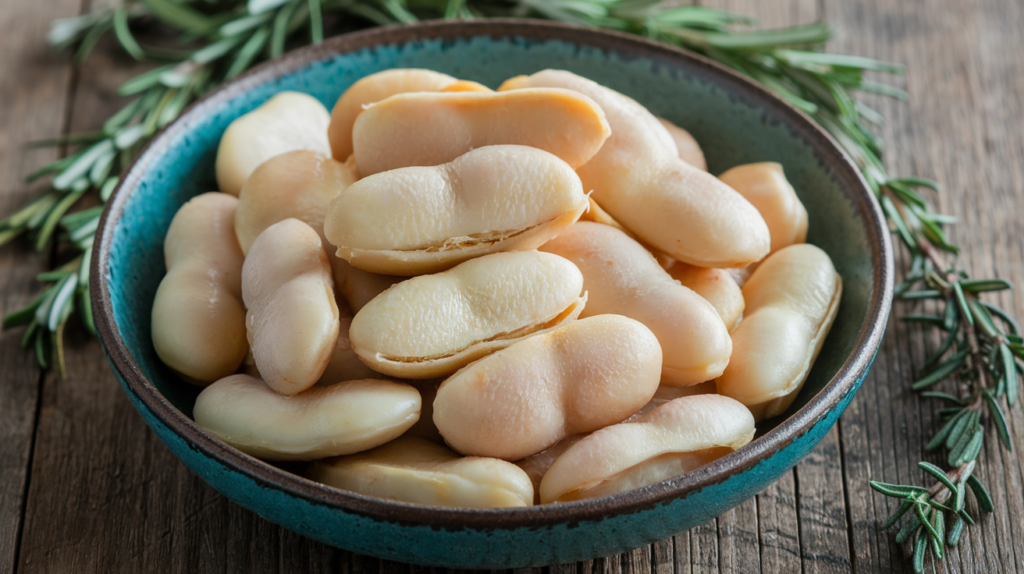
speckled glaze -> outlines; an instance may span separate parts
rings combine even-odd
[[[94,313],[103,345],[128,396],[150,427],[180,459],[222,494],[271,521],[331,545],[394,560],[447,567],[502,568],[537,566],[609,555],[651,543],[711,519],[757,493],[802,459],[835,423],[862,382],[880,342],[892,299],[892,250],[881,214],[852,163],[810,119],[754,84],[706,60],[683,51],[623,35],[543,22],[500,21],[436,23],[378,29],[339,37],[263,65],[198,102],[150,144],[131,167],[104,212],[93,256],[92,287]],[[162,241],[174,213],[190,197],[215,188],[213,164],[218,140],[229,122],[284,89],[311,93],[330,108],[343,89],[367,74],[394,67],[425,67],[495,87],[508,77],[549,68],[568,69],[619,90],[691,132],[702,145],[713,173],[750,161],[780,161],[810,214],[809,241],[828,251],[844,281],[844,295],[836,322],[801,394],[786,414],[763,424],[758,437],[746,447],[688,475],[639,490],[597,500],[521,509],[489,510],[438,509],[374,499],[322,486],[243,454],[202,432],[190,418],[197,389],[179,381],[159,362],[150,341],[150,309],[163,272]]]

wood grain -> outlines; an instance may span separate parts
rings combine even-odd
[[[44,36],[52,17],[77,15],[78,0],[65,0],[43,3],[32,0],[7,0],[3,8],[6,17],[0,18],[0,66],[0,171],[0,214],[4,217],[24,204],[41,186],[27,186],[23,179],[40,166],[58,158],[58,149],[26,149],[25,142],[52,137],[61,132],[71,84],[71,67],[64,59],[49,54],[39,39]],[[0,572],[13,570],[21,533],[24,499],[36,419],[40,372],[32,356],[21,349],[19,330],[0,331],[0,487]],[[0,250],[0,317],[32,302],[38,285],[33,278],[45,266],[45,259],[31,253],[28,241],[18,240],[9,247]]]
[[[96,341],[75,333],[68,339],[68,380],[41,376],[12,333],[0,333],[0,501],[0,572],[247,572],[385,574],[448,574],[444,569],[415,567],[339,551],[279,528],[226,500],[188,471],[151,433],[124,398]],[[756,16],[769,28],[824,20],[839,26],[832,50],[907,63],[908,76],[894,80],[912,93],[908,104],[871,96],[866,100],[890,120],[880,131],[890,151],[884,162],[893,174],[916,174],[941,180],[947,191],[934,199],[942,209],[962,219],[953,233],[974,276],[998,275],[1024,286],[1024,129],[1024,64],[1021,60],[1024,9],[1018,0],[716,0],[700,3]],[[754,498],[710,522],[653,545],[614,557],[537,569],[517,570],[514,574],[681,574],[721,572],[909,572],[905,552],[877,527],[895,505],[868,489],[868,481],[925,483],[917,460],[939,461],[942,454],[925,454],[922,447],[937,427],[940,404],[910,395],[909,382],[937,341],[928,331],[893,320],[870,376],[837,426],[802,464]],[[25,151],[25,140],[57,134],[65,127],[92,129],[121,104],[115,88],[134,71],[129,60],[110,57],[102,45],[74,82],[65,59],[45,55],[42,39],[49,18],[77,13],[78,1],[9,0],[0,10],[0,46],[16,56],[0,60],[0,90],[7,104],[0,107],[0,213],[7,213],[32,193],[19,179],[55,155],[52,151]],[[1018,406],[1008,416],[1016,450],[1009,454],[989,440],[977,470],[991,490],[998,510],[967,531],[959,547],[936,569],[941,572],[1024,572],[1024,443],[1024,415]],[[9,311],[29,301],[40,264],[24,245],[0,251],[0,311]],[[1024,317],[1024,295],[1018,291],[991,299]],[[897,314],[911,309],[898,303]]]

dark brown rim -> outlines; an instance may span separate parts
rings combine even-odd
[[[263,485],[309,501],[383,521],[448,528],[507,529],[601,520],[615,515],[635,513],[690,494],[758,465],[805,434],[850,392],[869,367],[884,332],[892,300],[893,255],[888,230],[878,205],[855,165],[828,134],[802,112],[772,94],[767,89],[704,57],[670,46],[624,34],[552,22],[510,19],[434,22],[384,27],[340,36],[293,52],[257,67],[199,100],[150,142],[131,165],[103,212],[93,253],[90,284],[98,332],[113,365],[128,387],[159,420],[205,455]],[[246,455],[207,434],[163,397],[147,379],[129,353],[113,321],[112,304],[106,274],[114,225],[120,218],[127,198],[149,166],[158,160],[171,137],[216,106],[255,86],[330,57],[372,47],[421,40],[453,40],[472,36],[519,37],[537,40],[559,40],[665,63],[685,61],[691,71],[752,99],[788,120],[788,126],[814,145],[820,159],[831,168],[842,185],[862,191],[853,200],[868,226],[872,263],[875,273],[870,311],[853,353],[823,389],[787,420],[741,449],[690,474],[643,489],[591,501],[513,509],[444,509],[387,501],[330,488],[282,470]]]

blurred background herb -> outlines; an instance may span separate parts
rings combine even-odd
[[[368,27],[438,18],[535,17],[631,33],[696,51],[761,83],[818,121],[854,159],[877,198],[893,232],[912,257],[896,296],[924,309],[901,320],[931,325],[945,336],[912,386],[921,396],[946,402],[945,423],[924,450],[945,450],[947,471],[925,461],[918,464],[936,482],[930,488],[872,482],[874,490],[901,501],[885,528],[902,525],[896,536],[913,560],[915,571],[923,571],[928,557],[939,561],[973,520],[964,508],[969,489],[983,512],[992,511],[992,501],[973,469],[986,437],[993,432],[1005,449],[1012,450],[1004,410],[1015,405],[1024,351],[1019,325],[1010,314],[982,299],[984,293],[1013,287],[1001,279],[971,279],[957,263],[958,250],[945,231],[956,219],[935,211],[928,195],[939,191],[938,183],[919,177],[889,177],[882,163],[883,144],[873,131],[884,118],[856,97],[865,91],[905,99],[903,90],[870,79],[867,73],[900,74],[901,65],[822,51],[832,32],[824,23],[770,30],[755,28],[756,20],[741,15],[697,6],[667,6],[659,0],[177,0],[129,0],[120,5],[53,22],[47,40],[54,49],[71,51],[76,62],[84,61],[107,35],[130,57],[156,66],[124,83],[117,92],[133,98],[98,130],[31,144],[39,146],[63,146],[73,151],[27,177],[30,182],[50,176],[49,188],[0,223],[0,246],[24,235],[40,253],[56,242],[63,264],[38,276],[42,291],[30,305],[3,318],[3,328],[24,328],[22,343],[44,368],[56,367],[63,375],[63,332],[70,318],[77,315],[87,330],[94,332],[88,282],[91,248],[103,205],[77,208],[88,194],[106,202],[132,158],[158,130],[174,120],[191,102],[221,83],[291,48],[322,41],[326,35]]]

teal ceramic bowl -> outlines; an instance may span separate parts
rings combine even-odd
[[[197,102],[142,152],[107,205],[93,254],[92,287],[94,311],[102,342],[124,390],[145,421],[183,462],[225,496],[277,524],[337,547],[403,562],[452,567],[499,568],[536,566],[606,556],[657,541],[711,519],[759,492],[800,461],[834,424],[863,381],[882,337],[892,298],[892,251],[883,217],[851,161],[810,119],[758,86],[716,64],[683,51],[623,35],[548,23],[510,20],[426,24],[378,29],[339,37],[263,65]],[[520,509],[439,509],[375,499],[326,487],[241,453],[200,430],[190,418],[197,389],[179,381],[158,359],[150,341],[150,310],[157,286],[165,272],[162,253],[163,237],[176,210],[192,196],[215,188],[214,161],[219,138],[229,123],[283,89],[311,93],[330,108],[343,89],[367,74],[394,67],[425,67],[495,87],[506,78],[547,68],[568,69],[630,95],[656,113],[691,131],[703,147],[713,174],[740,163],[780,161],[810,214],[809,241],[828,251],[845,283],[844,294],[835,324],[800,396],[786,414],[765,423],[753,443],[688,475],[634,491],[602,499]]]

